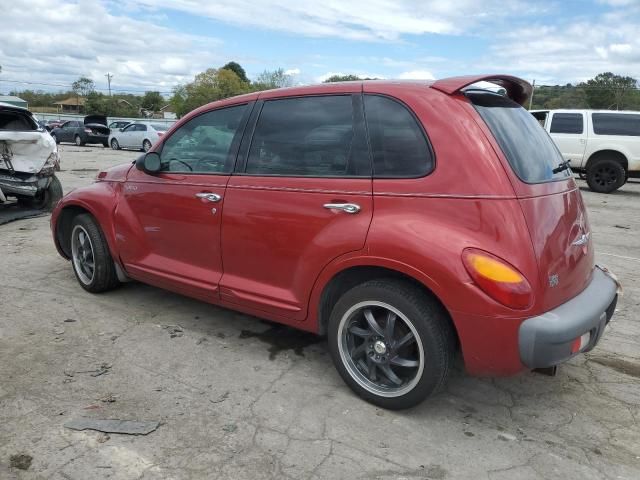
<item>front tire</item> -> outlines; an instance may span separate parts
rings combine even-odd
[[[114,150],[119,150],[120,148],[119,144],[117,140],[118,139],[113,138],[111,141],[111,148]]]
[[[594,191],[600,193],[610,193],[618,189],[625,183],[627,174],[622,164],[615,160],[603,158],[592,162],[587,169],[586,177],[589,188]]]
[[[387,409],[403,409],[415,406],[438,390],[446,382],[455,354],[455,335],[447,315],[439,302],[409,282],[382,279],[369,281],[353,288],[344,294],[336,304],[331,314],[328,327],[328,340],[331,356],[340,375],[353,391],[367,401]]]
[[[92,293],[101,293],[117,287],[120,283],[118,279],[113,260],[109,251],[107,243],[97,222],[90,214],[80,214],[73,218],[71,230],[71,242],[72,264],[75,275],[82,288]]]

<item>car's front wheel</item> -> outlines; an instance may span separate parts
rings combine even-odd
[[[70,237],[73,270],[78,281],[85,290],[94,293],[98,293],[113,289],[120,284],[118,279],[113,260],[109,251],[107,243],[98,224],[90,214],[80,214],[73,218]]]
[[[351,289],[342,296],[333,309],[328,326],[329,346],[333,361],[343,380],[362,398],[384,408],[393,409],[403,409],[415,406],[440,388],[447,378],[455,353],[455,335],[446,313],[438,302],[425,292],[408,282],[384,279],[368,281]]]

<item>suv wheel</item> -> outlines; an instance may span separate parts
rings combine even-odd
[[[71,242],[72,264],[77,280],[84,289],[93,293],[98,293],[113,289],[119,284],[113,260],[111,256],[106,242],[100,228],[94,218],[87,213],[75,216],[72,223]]]
[[[330,351],[335,365],[342,378],[359,396],[372,403],[387,409],[401,409],[415,406],[440,388],[448,376],[455,352],[455,336],[445,313],[439,303],[411,284],[392,280],[372,280],[357,286],[345,293],[336,304],[330,317],[328,330]]]
[[[625,183],[626,177],[626,173],[624,168],[618,161],[607,159],[596,160],[588,167],[586,175],[588,184],[590,189],[596,192],[603,193],[610,193],[618,189]]]

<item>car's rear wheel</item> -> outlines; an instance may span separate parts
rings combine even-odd
[[[328,330],[330,351],[335,365],[343,380],[362,398],[383,408],[400,409],[415,406],[440,388],[446,380],[455,355],[455,336],[446,313],[437,301],[411,283],[392,280],[373,280],[357,286],[345,293],[336,304],[330,317]]]
[[[73,218],[71,230],[71,245],[72,263],[75,275],[81,286],[86,290],[93,293],[98,293],[113,289],[120,284],[118,279],[113,260],[110,254],[107,243],[98,224],[90,214],[80,214]]]
[[[143,142],[143,146],[142,144],[143,150],[144,152],[148,152],[151,148],[152,145],[150,141],[145,139]]]
[[[119,144],[117,140],[118,139],[113,138],[111,141],[111,148],[114,150],[119,150],[120,148]]]
[[[84,143],[79,135],[75,135],[74,139],[76,147],[77,146],[83,146],[84,144]]]
[[[601,193],[610,193],[621,187],[626,182],[626,173],[622,164],[616,160],[603,158],[594,161],[588,166],[586,174],[588,184],[591,190]]]
[[[57,204],[63,195],[63,191],[62,186],[58,178],[54,174],[47,189],[40,192],[34,197],[20,197],[17,202],[22,206],[38,210],[51,211]]]

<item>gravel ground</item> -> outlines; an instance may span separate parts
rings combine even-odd
[[[103,295],[89,295],[78,286],[69,264],[57,255],[50,236],[48,217],[24,219],[0,226],[0,479],[278,479],[362,478],[447,479],[640,479],[640,349],[639,345],[640,183],[629,183],[613,195],[599,195],[582,188],[589,210],[598,261],[612,268],[626,289],[613,322],[597,349],[562,366],[555,378],[530,373],[507,379],[473,379],[457,369],[443,393],[408,412],[383,411],[356,398],[342,382],[332,366],[324,340],[134,282]],[[66,191],[91,182],[99,169],[134,159],[139,153],[63,146],[61,180]],[[79,417],[159,421],[161,426],[147,435],[134,436],[65,429],[63,423]]]

